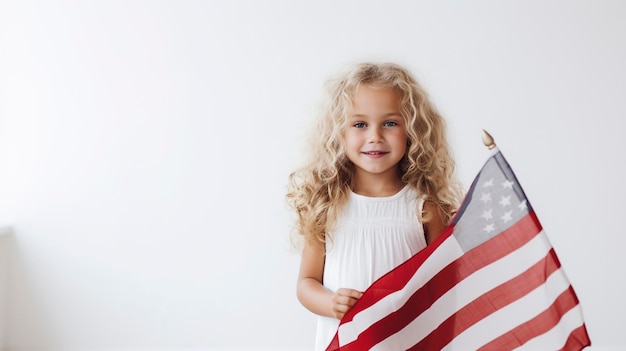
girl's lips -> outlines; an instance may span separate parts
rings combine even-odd
[[[370,158],[378,158],[382,157],[388,153],[389,152],[381,151],[369,151],[367,152],[362,152],[362,154]]]

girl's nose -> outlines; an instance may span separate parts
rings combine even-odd
[[[380,128],[376,127],[372,127],[374,128],[370,128],[368,136],[368,142],[371,143],[377,143],[381,141],[382,139],[382,134]]]

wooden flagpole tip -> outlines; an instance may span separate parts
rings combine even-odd
[[[493,138],[488,132],[483,129],[482,132],[482,139],[485,146],[490,149],[494,148],[496,145]]]

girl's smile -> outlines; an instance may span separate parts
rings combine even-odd
[[[388,152],[380,151],[366,151],[368,152],[361,152],[368,157],[373,158],[373,159],[382,157],[388,154]]]

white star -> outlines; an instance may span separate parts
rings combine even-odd
[[[511,189],[512,189],[512,187],[514,183],[514,182],[506,180],[501,184],[502,186],[502,187],[506,189],[506,188]]]
[[[505,207],[509,205],[510,205],[510,200],[511,196],[507,196],[507,197],[502,196],[500,202],[501,206]]]
[[[494,179],[491,179],[483,183],[482,187],[489,187],[493,186]]]
[[[492,224],[494,223],[490,224],[484,227],[483,230],[488,233],[492,232],[493,230],[494,232],[494,224]]]
[[[524,211],[528,209],[527,202],[527,201],[525,198],[524,200],[520,202],[521,203],[517,206],[520,210]]]
[[[483,218],[486,220],[488,220],[492,218],[493,217],[492,215],[492,211],[491,209],[489,210],[485,210],[481,216]]]
[[[505,212],[503,216],[501,218],[504,222],[505,223],[506,223],[511,220],[512,220],[512,212],[514,211],[507,211],[509,212]]]
[[[490,193],[483,193],[481,199],[484,203],[486,203],[490,201],[491,201],[491,197]]]

